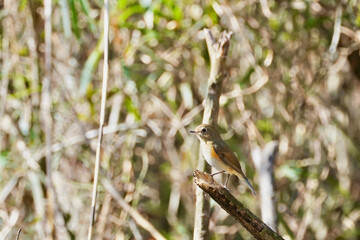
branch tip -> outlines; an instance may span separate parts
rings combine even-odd
[[[198,185],[203,185],[204,183],[214,185],[219,185],[213,178],[211,175],[205,172],[202,172],[198,170],[196,170],[193,172],[194,182]]]
[[[216,43],[216,41],[211,31],[209,31],[211,30],[207,28],[203,28],[205,29],[203,30],[205,34],[206,43],[207,43],[209,49],[209,46],[211,46]]]

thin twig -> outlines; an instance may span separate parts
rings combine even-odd
[[[223,93],[223,97],[226,99],[238,98],[236,97],[242,96],[251,95],[259,91],[269,80],[269,76],[265,73],[264,72],[263,76],[258,79],[254,84],[249,87],[242,89],[241,90],[240,86],[235,86],[234,90],[231,91],[224,94]]]
[[[92,235],[93,227],[95,220],[95,215],[96,201],[97,193],[98,179],[100,163],[101,151],[104,123],[107,92],[108,74],[108,51],[109,19],[109,5],[108,0],[104,0],[104,34],[103,38],[104,48],[104,52],[103,75],[103,82],[102,89],[101,108],[100,117],[99,132],[96,153],[94,176],[93,188],[91,208],[91,217],[89,227],[88,236],[88,240],[92,240]]]
[[[135,240],[141,240],[143,239],[140,232],[137,227],[135,223],[131,218],[128,222],[129,227],[133,235]]]
[[[101,240],[101,239],[105,238],[104,235],[106,227],[108,223],[108,216],[111,214],[112,210],[112,203],[111,205],[112,198],[110,194],[106,194],[102,203],[101,211],[98,218],[97,229],[97,239]]]
[[[205,173],[195,170],[193,174],[195,183],[214,200],[226,211],[240,223],[247,231],[253,235],[256,239],[263,240],[284,239],[275,232],[257,217],[239,201],[226,189],[223,186],[216,182],[210,174]]]
[[[339,4],[336,9],[336,16],[334,26],[334,30],[332,38],[330,48],[329,46],[329,51],[331,55],[334,55],[336,51],[340,38],[341,32],[341,28],[342,10],[342,6],[343,5]]]
[[[0,37],[1,43],[1,61],[2,65],[1,70],[0,95],[0,118],[1,120],[5,112],[5,108],[6,104],[8,90],[9,78],[8,76],[15,62],[15,58],[16,54],[10,55],[11,50],[10,40],[11,38],[8,32],[13,30],[13,22],[11,18],[13,16],[10,14],[4,17],[1,22],[1,26],[3,30],[1,38]],[[5,11],[11,14],[10,4],[5,4]],[[0,139],[2,139],[3,133],[0,132]]]
[[[52,179],[52,154],[51,150],[52,140],[52,129],[51,106],[51,77],[52,55],[52,21],[51,23],[52,15],[52,0],[44,0],[44,8],[45,30],[45,75],[42,82],[41,103],[40,110],[41,118],[44,130],[45,135],[46,151],[45,155],[46,161],[46,181],[47,203],[47,216],[46,232],[47,238],[52,239],[55,235],[54,216],[56,207],[55,206],[55,193],[53,188]]]
[[[27,175],[28,181],[29,181],[32,194],[32,198],[33,198],[36,216],[40,217],[39,218],[39,219],[43,219],[45,215],[45,200],[43,190],[41,183],[41,181],[36,171],[30,170],[28,170]],[[39,221],[35,223],[35,227],[37,231],[38,234],[37,239],[45,239],[45,232],[44,230],[43,223]]]
[[[6,220],[4,224],[2,224],[2,228],[0,231],[0,239],[8,239],[8,237],[6,236],[10,235],[11,231],[17,222],[19,218],[20,214],[20,211],[17,209],[15,208],[11,211],[10,216],[6,216],[7,219]]]
[[[155,239],[160,240],[165,240],[165,239],[161,233],[147,220],[135,209],[128,204],[121,196],[116,190],[109,180],[103,178],[102,183],[107,192],[111,194],[111,195],[116,201],[124,211],[125,211],[133,218],[136,223],[151,234]]]
[[[262,10],[263,13],[266,18],[271,18],[273,15],[269,7],[268,2],[267,0],[260,0],[260,3]]]
[[[205,103],[203,119],[203,123],[210,123],[217,126],[219,106],[219,99],[221,94],[222,82],[226,77],[225,64],[228,50],[232,33],[224,31],[217,42],[209,29],[204,29],[206,42],[211,62],[210,75],[208,81],[208,94]],[[196,192],[196,198],[194,232],[194,239],[208,239],[209,237],[208,231],[209,217],[209,199],[201,189],[197,187]],[[206,163],[200,152],[197,168],[203,171],[210,171],[211,167]]]
[[[20,234],[21,234],[22,228],[20,228],[17,233],[16,240],[19,240]]]

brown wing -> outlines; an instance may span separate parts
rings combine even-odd
[[[233,152],[230,148],[226,143],[222,143],[218,144],[214,144],[214,149],[216,153],[219,157],[224,163],[232,168],[243,176],[244,176],[244,173],[242,172],[240,164],[237,158]]]
[[[228,145],[224,142],[219,144],[214,144],[214,150],[215,152],[224,163],[229,166],[233,169],[239,174],[240,174],[243,179],[247,184],[250,189],[254,195],[256,195],[256,191],[255,193],[254,189],[249,181],[243,172],[242,172],[240,164],[237,158],[232,151]]]

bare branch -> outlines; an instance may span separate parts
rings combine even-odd
[[[225,61],[230,43],[231,32],[224,31],[219,38],[218,42],[215,42],[213,35],[209,29],[204,29],[207,46],[210,57],[211,63],[210,75],[208,81],[208,93],[205,104],[203,120],[203,123],[210,123],[216,125],[218,120],[219,102],[219,98],[221,94],[222,83],[226,76],[227,76],[225,68]]]
[[[334,55],[336,51],[340,38],[341,30],[341,26],[342,10],[342,6],[343,5],[339,4],[336,9],[336,17],[334,25],[334,30],[332,38],[330,48],[329,46],[329,51],[331,55]]]
[[[200,171],[195,170],[193,174],[195,183],[214,200],[226,211],[233,217],[249,232],[257,239],[263,240],[284,239],[275,232],[257,217],[239,201],[226,189],[215,181],[210,174],[204,173]]]
[[[217,42],[209,29],[204,29],[207,46],[211,61],[211,66],[210,75],[208,81],[208,94],[205,103],[203,119],[203,123],[209,123],[216,125],[218,120],[219,100],[221,94],[222,82],[226,78],[225,61],[230,43],[230,39],[232,34],[231,32],[224,31]],[[209,207],[209,200],[201,189],[197,187],[196,192],[196,204],[194,230],[194,239],[208,239]],[[210,171],[211,167],[206,163],[200,152],[197,168],[203,171]]]
[[[260,0],[260,4],[262,9],[262,11],[265,17],[270,18],[273,16],[273,15],[269,7],[268,2],[267,0]]]

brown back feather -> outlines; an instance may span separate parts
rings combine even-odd
[[[228,145],[224,142],[219,144],[215,143],[213,144],[215,152],[224,163],[232,168],[242,175],[244,177],[245,177],[244,173],[242,171],[241,166],[237,158],[233,152]]]

